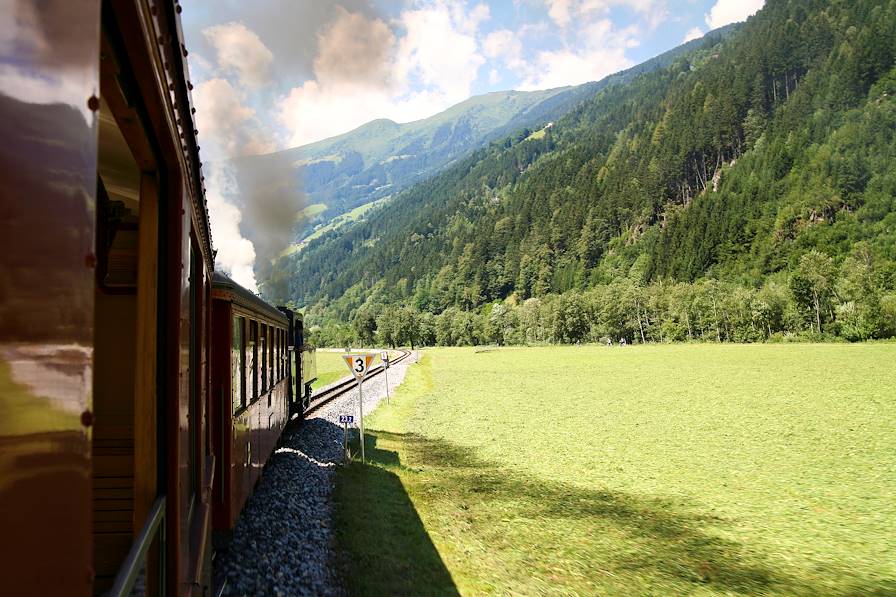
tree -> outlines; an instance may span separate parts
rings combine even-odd
[[[553,326],[552,331],[554,338],[562,342],[574,343],[583,340],[590,330],[590,319],[586,304],[581,295],[576,292],[568,292],[560,296],[556,302],[552,320]]]
[[[835,281],[835,268],[832,258],[816,250],[812,250],[801,257],[797,269],[791,277],[791,286],[796,302],[814,311],[816,332],[820,334],[822,325],[822,309],[828,304]]]
[[[381,344],[387,345],[394,349],[400,344],[400,327],[399,314],[396,309],[386,308],[382,312],[377,319],[377,333],[378,339]]]
[[[373,345],[377,328],[377,323],[375,314],[372,308],[365,306],[358,310],[352,323],[353,328],[360,344],[365,346],[369,346]]]

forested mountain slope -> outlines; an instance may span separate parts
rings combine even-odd
[[[594,339],[602,335],[650,341],[692,338],[755,340],[784,333],[828,333],[856,339],[896,334],[896,165],[896,1],[829,2],[817,0],[769,0],[761,11],[728,38],[708,40],[667,67],[606,88],[556,123],[542,138],[514,135],[477,153],[438,176],[413,187],[354,227],[314,242],[295,261],[295,273],[289,279],[290,294],[319,323],[356,321],[355,329],[331,329],[327,334],[363,336],[374,329],[385,304],[404,304],[409,314],[422,313],[415,332],[444,343],[497,341]]]
[[[305,207],[296,219],[297,227],[292,251],[302,247],[301,241],[316,233],[320,234],[333,227],[334,219],[355,209],[393,195],[434,174],[492,141],[528,129],[535,131],[556,120],[605,87],[630,81],[639,74],[668,66],[678,56],[702,43],[695,40],[660,55],[644,63],[598,81],[575,86],[535,91],[500,91],[472,97],[434,116],[413,122],[399,123],[384,119],[375,120],[347,133],[310,144],[270,154],[238,157],[230,162],[241,192],[230,198],[237,205],[249,199],[245,189],[287,189],[300,191],[306,196]],[[263,232],[246,219],[243,223],[243,232],[254,242]],[[728,26],[709,33],[715,37],[728,36],[736,27]],[[258,273],[264,278],[269,268],[263,266]]]

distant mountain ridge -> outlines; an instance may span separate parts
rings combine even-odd
[[[302,190],[307,196],[306,218],[296,236],[296,241],[312,231],[314,225],[321,225],[355,208],[395,193],[428,176],[510,130],[538,126],[561,115],[595,92],[596,84],[592,84],[529,92],[512,91],[496,92],[473,97],[427,119],[401,124],[385,119],[374,120],[344,134],[307,145],[270,154],[234,159],[238,179],[256,178],[260,170],[277,185],[286,183]]]
[[[636,66],[596,82],[539,91],[499,91],[472,97],[429,118],[407,123],[398,123],[385,119],[374,120],[346,133],[310,144],[265,155],[244,157],[234,160],[238,178],[257,184],[260,179],[270,188],[299,187],[307,196],[307,206],[300,216],[295,241],[306,237],[341,215],[404,190],[419,181],[424,180],[493,141],[517,133],[524,137],[561,117],[608,86],[628,81],[643,73],[666,67],[681,54],[706,42],[702,39],[689,42]],[[736,26],[729,26],[707,34],[707,38],[728,35]],[[254,232],[248,229],[248,235],[251,240]]]

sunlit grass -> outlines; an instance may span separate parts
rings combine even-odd
[[[352,562],[350,587],[361,593],[459,592],[618,594],[854,594],[896,591],[896,375],[896,345],[682,345],[617,348],[589,347],[506,349],[477,353],[472,349],[432,349],[422,364],[415,366],[389,406],[382,405],[367,421],[369,466],[354,465],[339,472],[338,535]]]
[[[343,352],[328,351],[316,350],[317,368],[317,380],[312,385],[312,389],[316,389],[324,387],[351,374],[342,358]]]

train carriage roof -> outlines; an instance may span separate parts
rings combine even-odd
[[[248,309],[257,312],[286,325],[287,319],[283,312],[268,303],[251,291],[240,285],[224,274],[216,271],[213,276],[213,299],[229,299]]]

